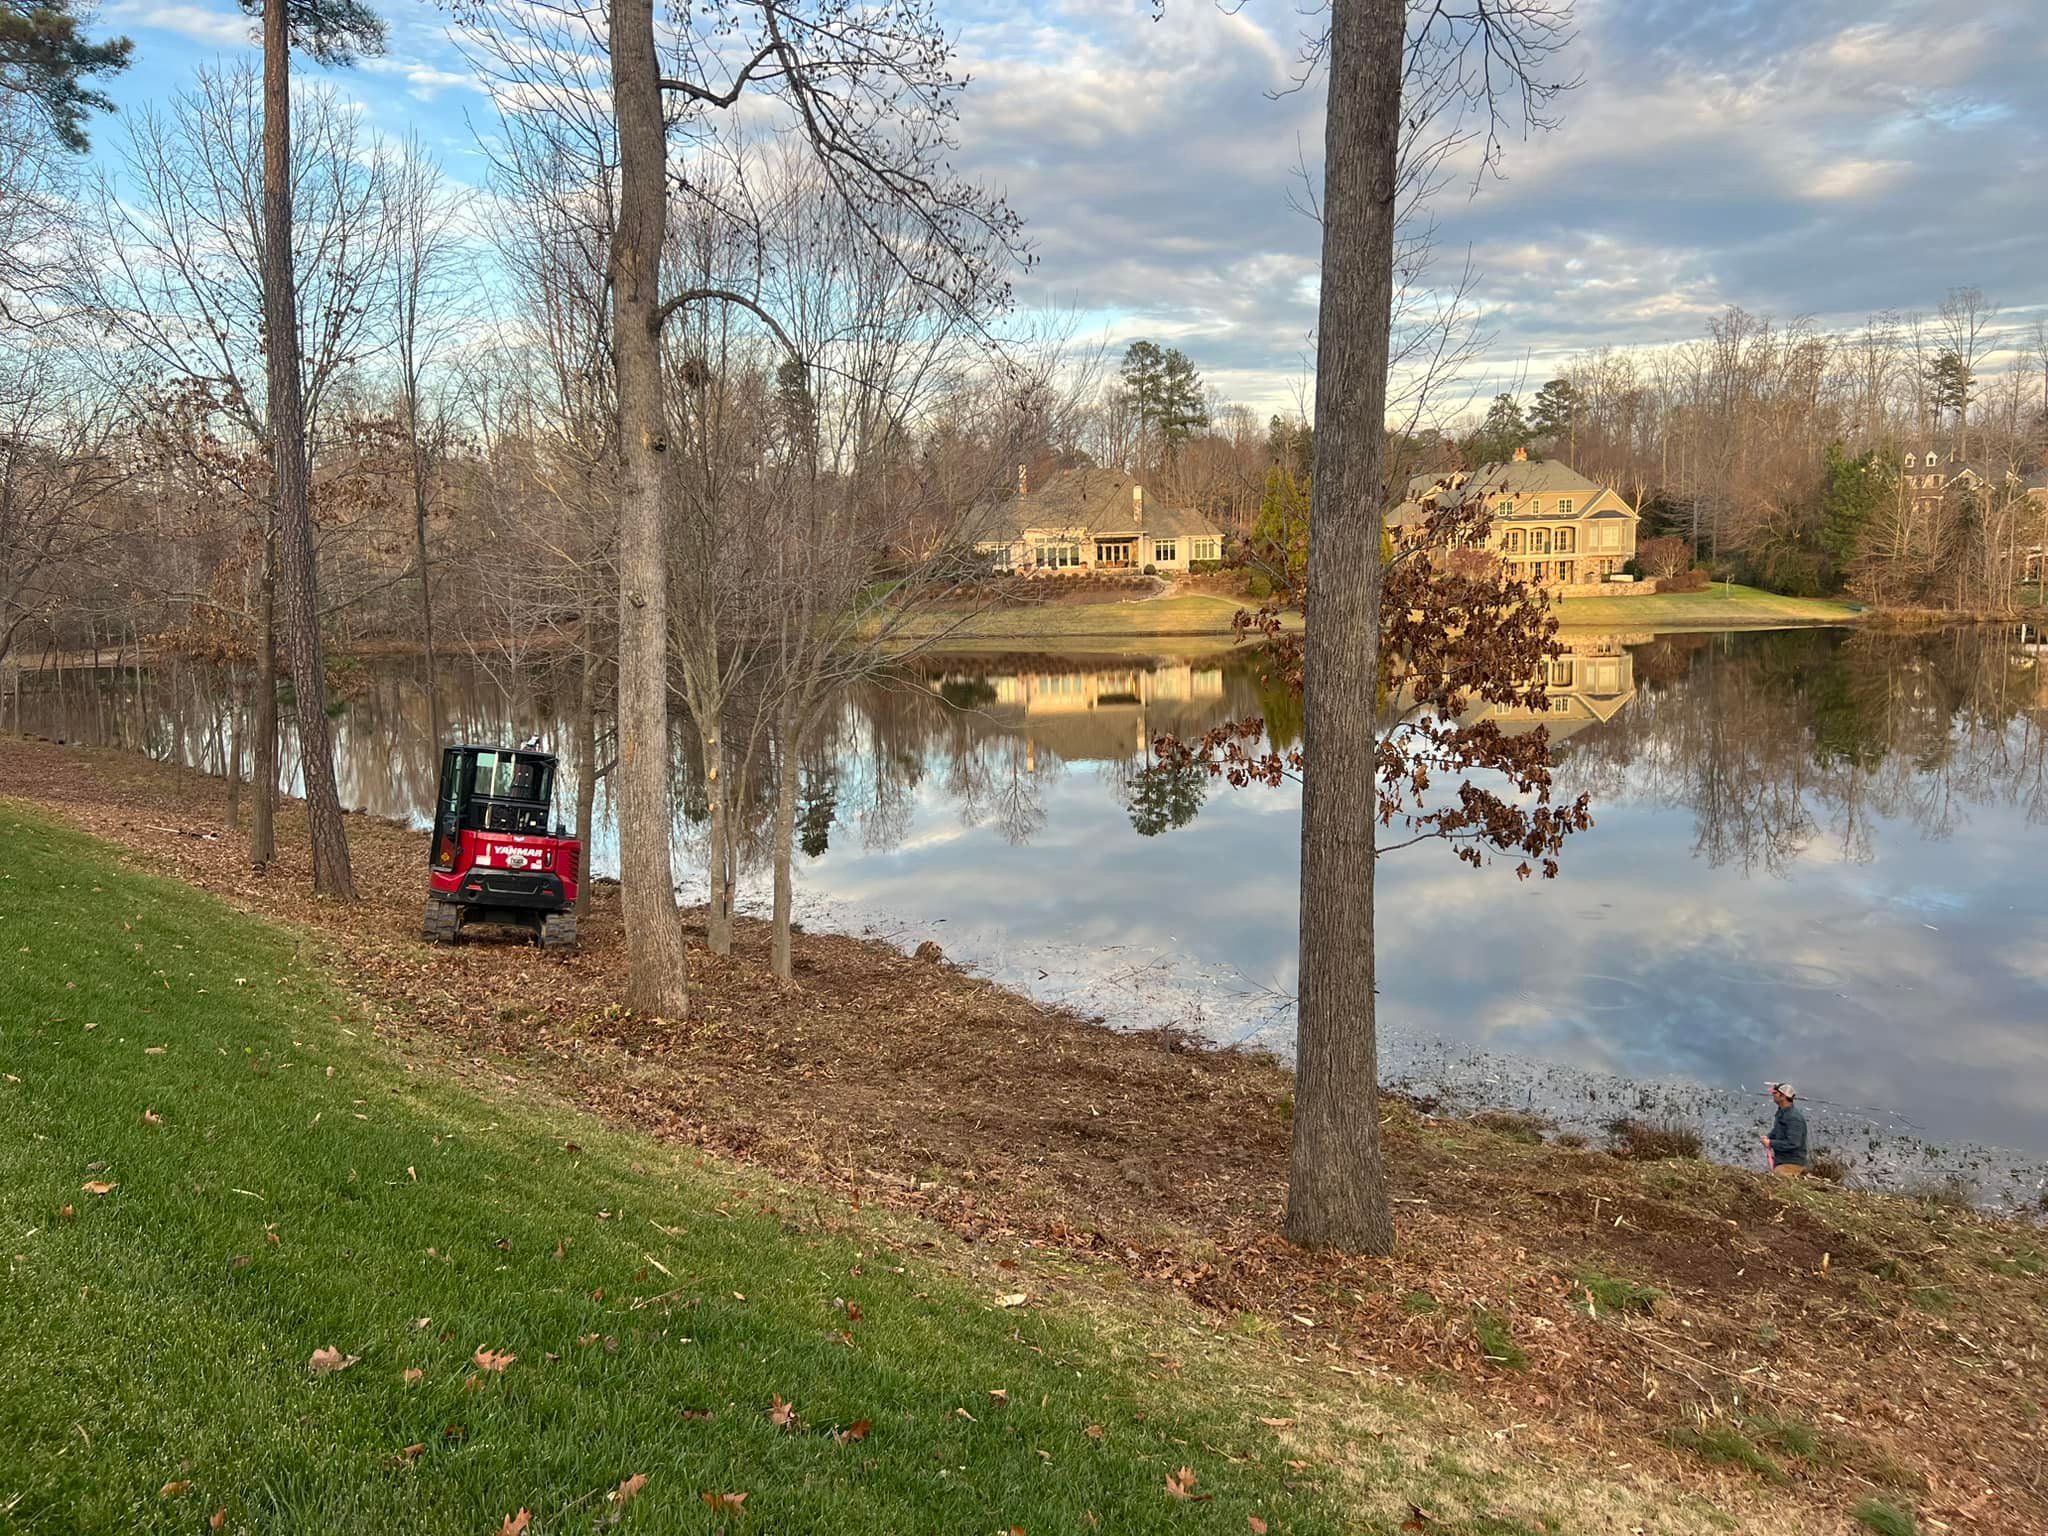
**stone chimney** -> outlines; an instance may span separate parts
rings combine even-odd
[[[1017,493],[1020,499],[1028,496],[1028,464],[1020,463],[1017,467]]]
[[[1132,501],[1133,527],[1143,529],[1144,503],[1144,490],[1141,484],[1132,484]]]
[[[1526,462],[1528,457],[1526,446],[1518,446],[1514,451],[1513,456],[1514,462]]]

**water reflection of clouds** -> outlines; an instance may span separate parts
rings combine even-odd
[[[1516,881],[1506,860],[1477,873],[1427,845],[1390,857],[1379,869],[1379,977],[1386,1058],[1395,1074],[1458,1050],[1640,1080],[1677,1078],[1730,1087],[1788,1075],[1841,1102],[1906,1108],[1933,1131],[2048,1150],[2048,907],[2041,895],[2042,724],[2001,710],[1996,632],[1954,643],[1813,634],[1723,637],[1682,654],[1683,670],[1573,733],[1559,791],[1595,790],[1596,828],[1567,845],[1560,881]],[[949,663],[946,677],[995,689],[1003,707],[963,711],[908,683],[850,698],[811,750],[838,786],[826,851],[798,861],[800,916],[807,924],[939,939],[950,955],[1043,996],[1132,1025],[1177,1023],[1286,1050],[1296,969],[1298,790],[1207,786],[1186,823],[1139,836],[1132,752],[1164,728],[1184,732],[1263,708],[1248,667],[1091,670],[1078,659],[1024,675]],[[420,816],[433,780],[413,670],[373,674],[341,721],[342,777],[352,802],[384,815]],[[484,684],[446,700],[466,734],[489,737],[560,731],[534,701]],[[149,749],[195,762],[204,748],[190,724],[158,735]],[[615,869],[615,835],[602,820],[595,846],[600,870]],[[1941,684],[1898,693],[1889,680],[1942,670]],[[702,861],[702,824],[680,826],[678,844]],[[765,900],[757,861],[745,899]]]

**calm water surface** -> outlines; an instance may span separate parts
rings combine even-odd
[[[1505,865],[1474,872],[1429,845],[1390,856],[1380,874],[1382,1018],[1390,1076],[1501,1101],[1681,1104],[1688,1090],[1728,1111],[1723,1150],[1740,1157],[1751,1093],[1768,1077],[1794,1080],[1839,1122],[2048,1155],[2048,647],[2024,630],[1973,629],[1910,637],[1824,631],[1581,639],[1553,675],[1551,732],[1562,739],[1561,789],[1592,794],[1597,828],[1568,846],[1559,880],[1519,882]],[[1258,712],[1286,739],[1291,711],[1264,694],[1250,659],[1229,653],[1191,660],[1084,656],[932,659],[891,684],[858,690],[805,752],[799,876],[804,921],[915,943],[929,936],[987,974],[1128,1026],[1174,1022],[1221,1040],[1290,1046],[1299,795],[1145,775],[1151,739]],[[198,674],[159,670],[25,690],[25,727],[43,734],[128,742],[163,757],[217,764],[226,710]],[[351,670],[338,723],[344,797],[354,806],[423,823],[434,777],[414,662]],[[444,695],[463,734],[490,740],[557,729],[561,707],[544,678],[462,673]],[[679,847],[701,867],[701,783],[681,748]],[[601,868],[616,855],[608,828],[597,839]]]

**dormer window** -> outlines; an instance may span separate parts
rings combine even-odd
[[[1929,451],[1925,457],[1924,462],[1927,467],[1932,468],[1936,466],[1939,461],[1935,452]]]

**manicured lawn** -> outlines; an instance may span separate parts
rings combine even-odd
[[[0,1361],[0,1529],[38,1532],[208,1529],[308,1532],[494,1532],[524,1508],[534,1533],[573,1531],[962,1532],[1212,1531],[1353,1529],[1287,1466],[1254,1401],[1159,1383],[1072,1318],[1040,1309],[1028,1271],[996,1272],[985,1288],[936,1274],[842,1208],[740,1187],[744,1176],[536,1101],[487,1062],[460,1084],[432,1057],[409,1063],[376,1039],[352,1003],[299,963],[291,937],[183,887],[121,871],[110,849],[0,805],[0,1222],[8,1264]],[[1175,1498],[1166,1483],[1185,1464],[1199,1480]],[[520,962],[509,962],[503,1000],[517,1000]]]
[[[1835,623],[1852,621],[1860,611],[1855,605],[1831,600],[1792,598],[1741,585],[1716,584],[1699,593],[1661,593],[1640,597],[1566,597],[1555,604],[1562,625],[1569,628],[1668,629],[1756,626],[1791,623]]]
[[[1241,609],[1257,606],[1248,599],[1196,593],[1142,600],[1095,603],[1048,603],[1043,605],[957,613],[934,612],[919,615],[909,629],[916,637],[943,636],[949,640],[1038,642],[1164,636],[1211,635],[1227,639],[1232,635],[1234,616]]]

